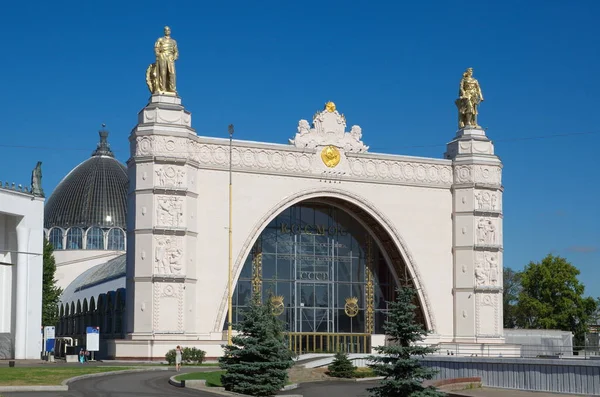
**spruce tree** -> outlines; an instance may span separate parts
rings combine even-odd
[[[384,326],[385,333],[388,337],[390,344],[386,346],[381,346],[373,349],[381,356],[370,356],[368,365],[376,375],[385,377],[377,387],[368,389],[371,395],[375,397],[440,397],[446,395],[431,386],[427,387],[423,386],[423,381],[431,379],[435,376],[436,371],[423,366],[417,358],[436,352],[434,347],[416,345],[415,343],[422,341],[428,333],[416,320],[415,310],[416,306],[413,302],[415,291],[409,287],[402,287],[397,289],[397,298],[395,302],[389,302],[388,316]]]
[[[355,375],[356,368],[349,359],[347,353],[340,351],[336,353],[333,361],[328,367],[328,375],[333,377],[342,378],[353,378]]]
[[[288,379],[287,370],[293,366],[292,354],[285,341],[283,324],[272,312],[273,308],[269,297],[266,304],[261,303],[260,292],[254,293],[248,308],[244,313],[244,319],[233,327],[239,334],[233,337],[231,346],[224,345],[224,356],[219,358],[220,367],[227,372],[221,376],[221,382],[227,391],[255,396],[269,396],[274,395],[284,387]]]
[[[56,326],[58,322],[58,304],[62,289],[56,286],[56,278],[55,280],[56,266],[53,254],[54,249],[47,239],[44,239],[43,254],[43,274],[42,297],[42,326]]]

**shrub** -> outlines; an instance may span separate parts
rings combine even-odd
[[[333,377],[342,378],[352,378],[355,376],[356,368],[348,358],[347,353],[341,351],[336,353],[333,361],[328,367],[328,375]]]
[[[206,352],[202,350],[195,348],[189,348],[187,347],[182,349],[182,363],[186,364],[190,364],[197,365],[202,364],[205,358]],[[176,351],[177,350],[173,349],[166,353],[165,358],[169,365],[175,365]]]

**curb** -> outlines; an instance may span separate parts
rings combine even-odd
[[[70,383],[81,380],[90,378],[120,374],[140,372],[159,371],[164,371],[170,368],[157,367],[155,368],[145,368],[125,370],[104,372],[82,375],[66,379],[62,381],[60,386],[46,386],[42,385],[38,386],[0,386],[0,392],[38,392],[61,391],[68,391]]]
[[[0,392],[42,392],[63,391],[68,391],[68,386],[0,386]]]
[[[121,374],[141,372],[164,371],[168,370],[170,368],[157,367],[155,368],[143,368],[126,370],[114,371],[103,372],[83,375],[78,376],[64,380],[62,383],[63,386],[67,386],[71,383],[77,381],[97,377],[108,376],[112,375]]]
[[[180,375],[174,375],[169,378],[168,383],[175,387],[184,388],[190,388],[203,391],[209,393],[225,396],[252,397],[248,395],[232,392],[227,391],[222,387],[206,387],[206,380],[176,380],[175,378]],[[286,391],[295,389],[300,386],[296,383],[284,386],[280,391]],[[286,395],[286,397],[303,397],[303,395]]]

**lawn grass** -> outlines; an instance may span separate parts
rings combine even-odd
[[[132,367],[111,367],[101,366],[95,367],[91,366],[73,367],[60,367],[54,366],[45,368],[25,367],[18,367],[12,368],[8,367],[0,368],[0,386],[18,386],[41,385],[59,385],[65,380],[76,376],[122,370],[132,369]]]
[[[361,367],[356,369],[354,374],[354,378],[364,378],[375,377],[377,376],[370,367]]]
[[[206,386],[213,387],[223,387],[221,381],[221,375],[225,373],[225,371],[213,371],[209,372],[196,372],[179,375],[175,379],[179,381],[184,380],[206,380]]]

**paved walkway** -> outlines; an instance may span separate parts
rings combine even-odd
[[[157,397],[169,396],[180,397],[216,397],[213,394],[191,389],[181,388],[176,388],[168,383],[168,378],[177,373],[174,371],[149,371],[144,372],[115,375],[111,375],[86,379],[80,381],[74,382],[69,385],[69,391],[53,392],[2,392],[3,396],[8,397],[124,397],[144,397],[142,396]]]
[[[565,394],[542,392],[525,391],[505,389],[481,388],[483,389],[477,389],[465,391],[449,392],[449,396],[454,397],[503,397],[576,397],[581,397],[581,395]]]

